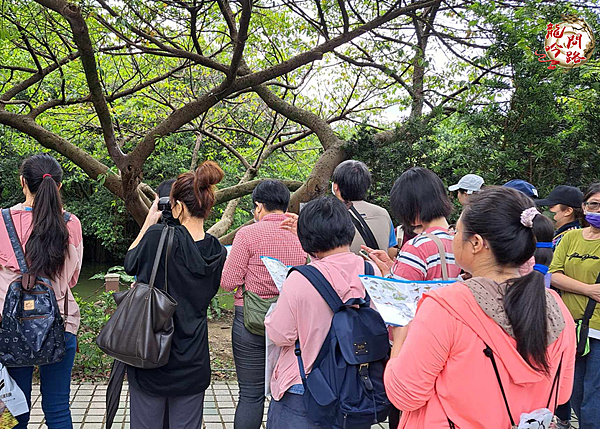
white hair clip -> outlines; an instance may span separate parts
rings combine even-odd
[[[536,215],[540,214],[540,212],[535,207],[531,207],[527,209],[526,209],[521,213],[520,217],[520,221],[522,225],[528,228],[532,228],[533,226],[533,221]]]

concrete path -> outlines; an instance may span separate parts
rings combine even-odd
[[[80,384],[71,386],[71,408],[74,429],[105,429],[105,405],[106,385]],[[238,397],[238,387],[237,382],[217,382],[210,386],[206,393],[204,407],[204,429],[233,429],[233,424],[235,409]],[[32,410],[28,429],[47,429],[42,412],[39,385],[33,387],[32,396]],[[116,429],[129,429],[130,425],[129,410],[129,397],[128,386],[124,383],[119,410],[112,427]],[[372,427],[376,429],[388,428],[387,423]],[[266,415],[268,404],[266,404],[264,417],[266,422]],[[578,428],[576,422],[573,427]]]

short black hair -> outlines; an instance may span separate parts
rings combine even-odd
[[[363,162],[354,160],[348,160],[339,164],[335,169],[332,176],[333,183],[337,184],[340,190],[341,196],[344,201],[361,201],[365,199],[367,191],[371,185],[371,175],[367,167]]]
[[[585,202],[595,194],[600,192],[600,182],[596,183],[591,184],[584,195],[583,201]]]
[[[266,210],[270,212],[276,210],[287,211],[290,199],[290,191],[281,181],[277,180],[267,179],[258,184],[253,191],[252,196],[252,202],[255,203],[259,202],[265,205]]]
[[[351,246],[355,235],[355,228],[347,208],[345,204],[335,197],[322,197],[311,201],[304,206],[299,215],[297,231],[300,242],[304,251],[311,255],[332,250],[344,246]]]
[[[159,198],[168,197],[170,196],[171,189],[176,180],[174,177],[173,179],[169,179],[164,181],[160,183],[156,189],[156,194],[157,194]]]
[[[404,225],[414,225],[418,217],[421,222],[429,222],[435,219],[443,217],[447,218],[452,212],[452,205],[447,195],[445,186],[439,177],[429,169],[418,167],[413,167],[406,171],[397,179],[392,188],[390,195],[390,204],[393,212],[400,222]]]

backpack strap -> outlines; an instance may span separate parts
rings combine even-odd
[[[434,242],[437,246],[440,257],[441,266],[442,270],[442,277],[445,282],[449,279],[448,274],[448,267],[447,265],[445,249],[441,239],[434,234],[430,233],[423,234]]]
[[[363,239],[363,240],[367,246],[375,250],[379,250],[379,247],[375,237],[372,231],[366,222],[361,215],[353,205],[350,205],[349,210],[351,213],[351,218],[354,225],[357,230]]]
[[[346,305],[350,305],[355,300],[351,299],[345,305],[341,300],[331,285],[320,272],[318,269],[310,265],[304,265],[293,267],[288,274],[294,270],[298,271],[310,281],[335,313],[340,309]],[[295,354],[298,360],[299,370],[303,384],[307,381],[302,358],[299,338],[295,343]],[[372,265],[365,260],[364,265],[365,275],[374,275],[374,270]],[[370,306],[370,298],[367,291],[366,296],[364,300],[359,298],[355,304]],[[335,297],[329,295],[332,293]],[[327,300],[330,299],[331,303]]]
[[[29,273],[22,245],[16,232],[16,230],[9,207],[2,210],[2,214],[6,229],[8,233],[10,241],[18,263],[21,274],[25,275]]]
[[[515,423],[511,413],[510,409],[506,395],[499,373],[493,352],[491,348],[486,344],[486,348],[483,351],[486,356],[491,360],[496,376],[505,404],[510,420],[512,426],[514,427]]]

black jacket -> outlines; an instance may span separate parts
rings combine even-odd
[[[129,367],[128,373],[130,380],[146,393],[155,396],[186,396],[201,393],[209,386],[211,375],[207,323],[207,310],[220,285],[222,271],[227,254],[226,250],[214,236],[207,234],[203,240],[195,242],[184,226],[175,226],[174,242],[168,265],[168,292],[178,303],[174,316],[174,332],[169,361],[166,366],[151,370]],[[145,283],[149,282],[159,240],[164,224],[150,227],[137,247],[127,252],[124,264],[126,272],[137,277],[137,281]],[[164,255],[156,277],[155,286],[164,289]]]

